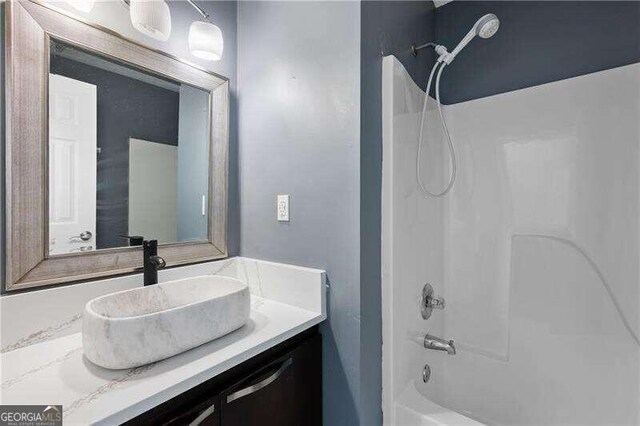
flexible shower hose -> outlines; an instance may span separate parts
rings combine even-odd
[[[417,154],[416,167],[417,181],[422,191],[429,197],[441,197],[447,194],[453,186],[456,178],[457,170],[457,162],[454,145],[445,120],[442,111],[440,99],[440,79],[446,63],[442,62],[436,62],[429,76],[425,96],[422,112],[419,135]],[[435,88],[437,108],[444,132],[446,136],[450,155],[451,167],[451,172],[449,182],[443,191],[436,193],[429,191],[423,183],[421,178],[420,165],[421,150],[422,146],[424,124],[426,113],[430,89],[434,74],[441,63],[442,65],[438,71],[435,84]]]

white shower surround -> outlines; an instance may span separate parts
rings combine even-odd
[[[396,424],[395,409],[407,405],[400,397],[415,380],[422,395],[436,403],[490,424],[640,424],[639,265],[639,218],[640,64],[627,66],[444,107],[459,158],[458,179],[450,195],[442,199],[425,198],[419,190],[415,176],[415,154],[423,93],[393,56],[383,59],[383,199],[382,238],[383,349],[383,407],[385,424]],[[438,191],[447,175],[448,155],[431,105],[423,159],[424,181]],[[446,311],[436,311],[428,322],[421,319],[418,303],[421,287],[427,281],[448,301]],[[426,332],[457,341],[458,354],[453,357],[421,348],[415,341]],[[424,363],[432,365],[432,381],[424,386],[419,378]]]

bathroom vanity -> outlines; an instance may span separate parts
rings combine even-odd
[[[321,336],[315,328],[294,337],[272,349],[251,359],[228,371],[150,410],[126,423],[128,425],[164,424],[171,425],[193,424],[198,425],[228,425],[232,426],[249,425],[304,425],[313,426],[322,424],[322,385]]]
[[[247,283],[251,294],[250,320],[241,328],[215,340],[163,360],[133,368],[115,370],[98,367],[84,356],[81,332],[82,313],[88,301],[112,292],[141,287],[142,276],[138,274],[75,285],[2,296],[0,300],[2,404],[61,404],[66,424],[119,424],[124,422],[181,424],[206,414],[208,424],[267,424],[272,420],[279,424],[311,424],[321,419],[321,340],[316,326],[326,318],[326,287],[324,271],[245,258],[233,258],[159,271],[160,284],[178,279],[211,275],[233,278]],[[8,320],[17,317],[24,318],[20,323]]]

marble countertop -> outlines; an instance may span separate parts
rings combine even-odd
[[[223,337],[191,350],[159,362],[127,370],[107,370],[94,365],[83,356],[81,333],[77,333],[28,346],[2,354],[0,361],[5,372],[1,385],[1,404],[62,404],[65,424],[113,424],[125,421],[217,375],[321,322],[323,318],[321,314],[252,295],[252,310],[249,322],[242,328]]]
[[[118,424],[130,419],[170,399],[321,322],[326,318],[325,271],[244,258],[232,258],[224,260],[161,271],[160,281],[210,274],[235,277],[248,283],[251,293],[251,312],[249,321],[241,328],[223,337],[170,358],[140,367],[124,370],[109,370],[94,365],[84,357],[80,330],[81,310],[87,301],[102,294],[139,286],[141,277],[134,275],[74,286],[62,287],[0,298],[2,329],[0,353],[0,404],[26,404],[63,405],[64,423],[70,425],[103,424]]]

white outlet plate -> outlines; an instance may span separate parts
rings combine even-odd
[[[289,203],[290,205],[290,194],[284,195],[277,195],[277,220],[281,222],[289,222],[290,220]]]

